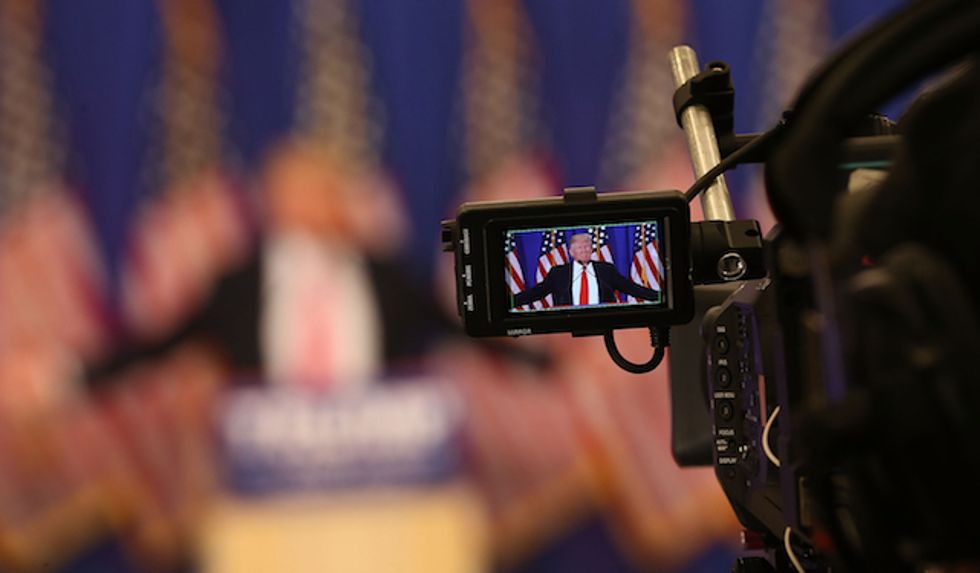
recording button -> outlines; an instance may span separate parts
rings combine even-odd
[[[723,366],[716,369],[716,382],[719,387],[726,388],[730,385],[731,381],[731,373],[729,369]]]
[[[719,354],[725,354],[728,352],[730,345],[728,337],[724,335],[720,334],[715,337],[715,348]]]
[[[721,419],[727,421],[733,419],[734,411],[732,403],[728,401],[722,401],[718,403],[718,412]]]

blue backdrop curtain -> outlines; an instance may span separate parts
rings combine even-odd
[[[146,147],[148,94],[160,71],[160,17],[154,0],[105,0],[81,3],[68,0],[47,0],[46,35],[59,103],[70,135],[70,176],[89,209],[111,277],[115,277],[126,246],[128,225],[141,200],[154,192],[140,176]],[[381,101],[386,122],[382,158],[404,194],[414,231],[407,249],[422,280],[429,276],[437,249],[438,221],[450,213],[463,187],[458,119],[465,10],[464,0],[444,2],[378,0],[358,3],[362,38],[370,53],[372,85]],[[630,0],[569,0],[562,2],[524,1],[541,62],[540,96],[548,149],[561,186],[595,183],[615,94],[628,51],[631,5]],[[298,77],[295,3],[263,0],[217,0],[226,48],[220,79],[228,95],[228,160],[247,172],[256,166],[264,151],[293,128]],[[763,97],[761,75],[771,73],[757,38],[768,0],[691,0],[688,4],[686,39],[697,49],[703,62],[719,58],[731,63],[737,93],[735,123],[740,132],[762,129],[757,102]],[[825,4],[832,43],[897,4],[897,0],[828,0]],[[735,173],[731,185],[737,196],[747,186],[745,171]]]

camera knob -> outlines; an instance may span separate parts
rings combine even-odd
[[[736,252],[729,252],[720,257],[717,264],[717,272],[719,277],[727,281],[733,281],[742,278],[747,272],[748,266],[742,255]]]

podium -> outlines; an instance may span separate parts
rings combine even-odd
[[[218,440],[226,492],[207,510],[200,537],[199,555],[201,570],[210,573],[289,572],[480,572],[489,564],[486,521],[478,494],[461,479],[461,407],[454,395],[441,385],[407,383],[334,396],[270,389],[245,390],[232,393],[219,407]]]

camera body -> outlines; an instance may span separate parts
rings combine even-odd
[[[615,353],[612,329],[649,326],[660,357],[673,332],[670,380],[674,458],[682,465],[710,465],[743,526],[762,538],[762,550],[737,561],[734,571],[919,571],[935,564],[980,564],[980,496],[977,492],[980,401],[974,358],[980,350],[980,312],[974,286],[980,281],[976,234],[979,195],[962,192],[977,187],[977,163],[964,155],[980,135],[980,64],[976,59],[980,4],[966,0],[932,0],[910,4],[847,44],[805,83],[787,119],[762,136],[730,134],[730,85],[723,81],[728,66],[713,62],[699,75],[693,51],[683,46],[671,51],[676,114],[686,133],[698,180],[687,193],[610,193],[597,197],[594,190],[569,190],[563,199],[463,206],[458,221],[443,223],[443,247],[456,253],[460,309],[468,333],[474,336],[517,335],[567,331],[576,334],[604,334],[611,358],[628,371],[642,373]],[[521,310],[535,284],[510,285],[505,260],[512,238],[535,229],[575,235],[592,227],[652,224],[664,246],[664,296],[642,303],[588,304]],[[757,222],[736,221],[720,173],[746,161],[766,164],[766,192],[780,225],[763,243]],[[900,131],[868,114],[872,108],[922,76],[964,61],[959,74],[908,110]],[[889,167],[888,176],[865,191],[848,193],[847,181],[855,166]],[[700,193],[709,221],[690,223],[686,203]]]

